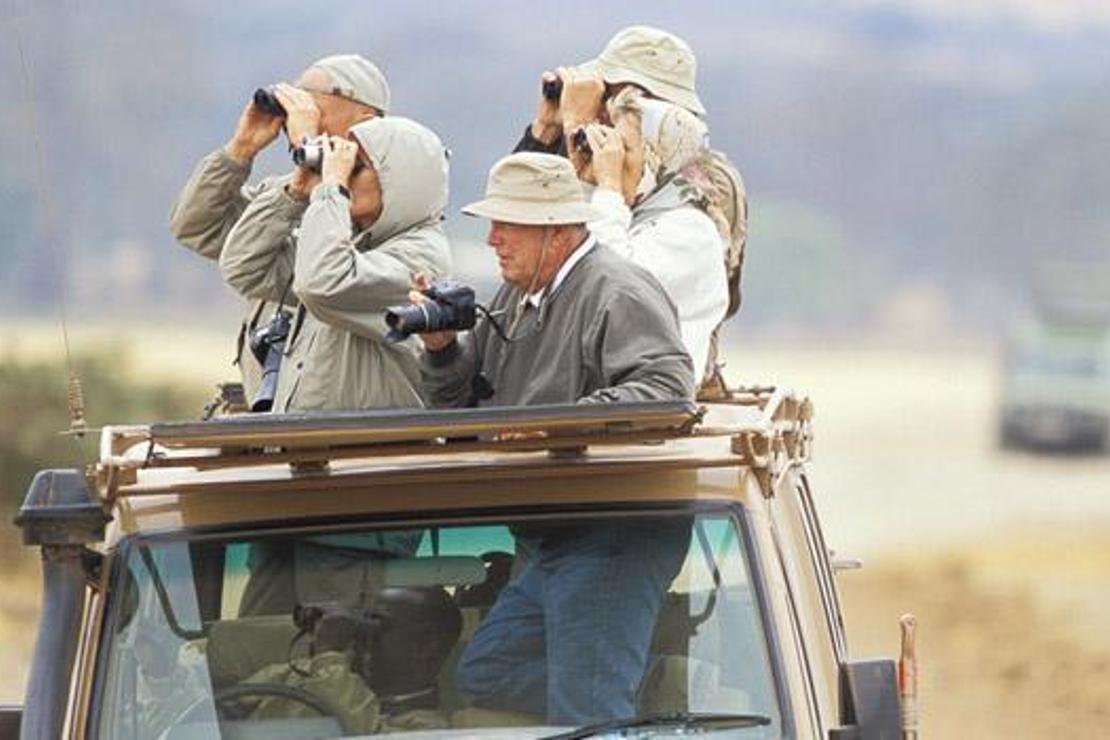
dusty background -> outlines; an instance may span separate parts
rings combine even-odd
[[[812,474],[830,545],[844,555],[863,557],[865,569],[840,575],[853,652],[859,656],[893,654],[898,643],[897,616],[909,610],[919,617],[923,729],[930,738],[1095,737],[1110,720],[1110,545],[1105,533],[1110,516],[1110,459],[1103,457],[1045,457],[996,451],[994,440],[995,358],[991,348],[980,345],[908,349],[885,342],[842,342],[804,350],[752,343],[732,348],[729,376],[747,381],[774,381],[808,391],[815,400],[817,444]],[[10,567],[0,588],[0,701],[19,700],[33,641],[39,589],[36,561],[11,546],[12,528],[4,526],[0,552]],[[156,331],[134,328],[129,372],[143,378],[165,378],[201,389],[225,375],[226,343],[218,332],[198,330],[180,335],[192,360],[185,368],[161,351]],[[23,325],[6,329],[9,350],[26,357],[47,356],[58,346],[56,332],[49,325]],[[100,345],[113,337],[109,331],[88,325],[73,332],[75,345]]]

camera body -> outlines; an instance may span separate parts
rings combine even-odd
[[[476,324],[476,303],[474,289],[456,281],[440,281],[421,292],[431,300],[421,303],[392,306],[385,312],[385,320],[390,329],[385,338],[392,342],[402,341],[412,334],[449,330],[468,330]]]
[[[277,389],[277,380],[286,342],[290,332],[292,321],[291,315],[285,311],[277,311],[267,325],[252,332],[249,338],[249,348],[254,356],[262,366],[263,370],[261,382],[259,388],[251,402],[250,412],[267,412],[272,409]]]
[[[292,158],[295,165],[307,168],[316,172],[321,171],[324,153],[324,147],[327,140],[326,134],[322,134],[312,138],[307,137],[297,146],[292,151]]]
[[[276,117],[286,117],[287,113],[282,105],[274,93],[274,87],[258,87],[253,94],[254,105],[267,114]]]

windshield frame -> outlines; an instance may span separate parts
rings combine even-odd
[[[94,739],[101,737],[101,720],[113,640],[123,607],[122,591],[124,567],[138,548],[169,543],[240,539],[264,539],[303,534],[310,535],[338,534],[356,529],[363,531],[384,528],[472,525],[518,518],[538,521],[565,518],[569,516],[625,517],[631,514],[722,515],[735,527],[764,640],[782,738],[794,738],[796,732],[791,699],[783,665],[782,644],[769,601],[770,586],[765,582],[765,559],[753,535],[747,508],[736,500],[698,500],[657,501],[617,502],[485,507],[432,511],[414,516],[411,512],[367,514],[356,518],[336,516],[285,520],[278,525],[271,521],[185,528],[164,532],[149,532],[130,535],[122,539],[107,553],[110,557],[110,571],[97,640],[91,690],[85,693],[88,702],[83,736]]]

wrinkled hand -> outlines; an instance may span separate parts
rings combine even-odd
[[[286,129],[290,143],[295,146],[301,144],[305,137],[314,138],[320,133],[320,121],[321,113],[310,93],[285,83],[279,83],[275,88],[275,95],[287,112]]]
[[[626,149],[623,137],[616,129],[600,124],[591,124],[584,129],[592,151],[591,171],[593,180],[598,187],[608,189],[623,194],[622,181]]]
[[[443,331],[422,333],[418,335],[421,339],[426,349],[432,352],[440,351],[446,348],[457,340],[457,332],[450,330]],[[426,274],[417,272],[413,276],[413,289],[409,293],[409,301],[414,304],[422,304],[431,300],[422,292],[430,287],[431,283]]]
[[[563,81],[563,90],[559,105],[562,116],[562,129],[565,134],[569,134],[581,127],[596,120],[601,112],[605,86],[603,80],[595,74],[583,72],[575,68],[560,67],[557,74]]]
[[[553,82],[559,77],[554,73],[546,70],[541,77],[540,93],[535,117],[532,124],[531,133],[534,138],[546,144],[552,144],[562,134],[562,121],[560,111],[560,100],[548,100],[543,94],[542,90],[544,83]]]
[[[321,182],[326,185],[347,185],[354,168],[358,151],[358,145],[354,142],[340,136],[329,136],[325,141],[323,149],[323,160],[321,170]]]
[[[252,99],[247,104],[240,115],[234,135],[225,148],[228,155],[236,161],[245,164],[251,162],[256,155],[278,137],[285,119],[267,114],[255,105]]]
[[[614,127],[624,143],[625,151],[621,176],[621,186],[620,190],[623,194],[626,202],[630,205],[634,202],[639,184],[643,174],[644,166],[644,143],[642,131],[642,116],[638,113],[626,113],[615,122]]]

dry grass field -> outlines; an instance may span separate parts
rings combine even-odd
[[[994,445],[995,369],[990,351],[863,349],[841,344],[804,350],[763,345],[732,348],[728,376],[739,382],[775,382],[809,392],[817,407],[813,480],[830,544],[844,555],[864,557],[865,569],[840,576],[853,651],[861,656],[893,653],[897,646],[897,615],[913,610],[919,618],[924,737],[965,738],[1100,737],[1110,718],[1110,553],[1110,457],[1057,458],[999,452]],[[204,331],[178,332],[170,348],[154,329],[129,330],[126,343],[110,330],[92,327],[74,332],[74,344],[109,342],[129,351],[131,373],[208,385],[228,375],[228,338]],[[0,585],[0,666],[0,702],[19,699],[26,673],[38,600],[34,558],[18,557],[21,566]],[[10,351],[34,357],[58,351],[52,327],[0,328]]]

